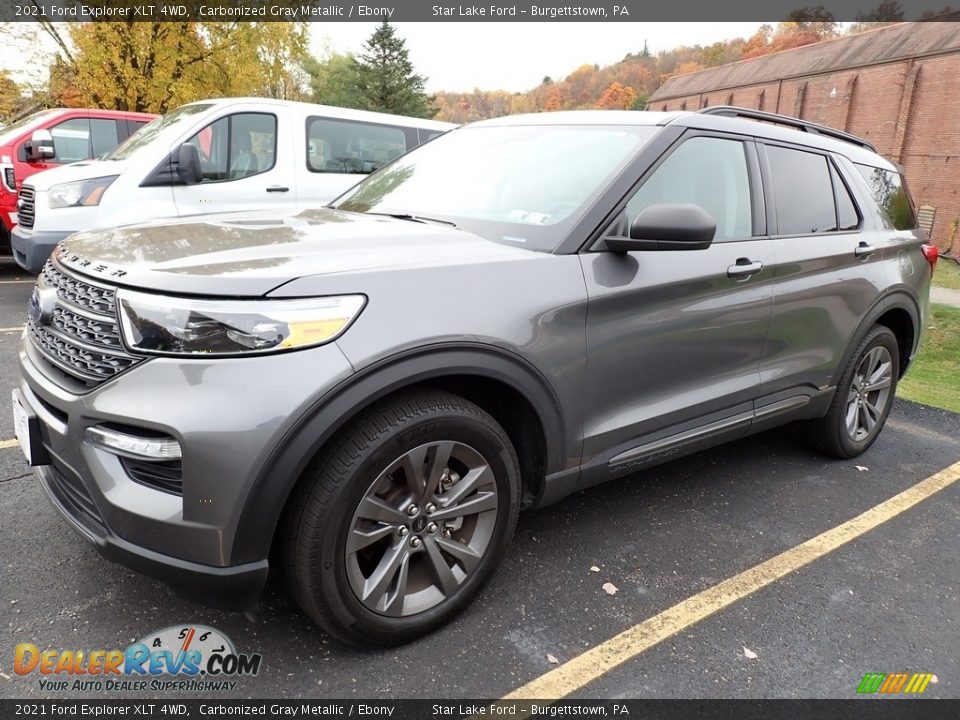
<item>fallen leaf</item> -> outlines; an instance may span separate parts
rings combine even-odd
[[[600,568],[598,566],[594,565],[590,567],[590,571],[595,573],[599,573],[600,572]]]
[[[743,649],[744,656],[748,659],[755,659],[759,656],[756,653],[744,646]]]
[[[612,595],[616,594],[618,592],[618,588],[611,582],[607,582],[602,585],[602,588],[607,594]]]
[[[556,664],[559,662],[557,658],[548,652],[546,655],[547,662],[551,664]]]
[[[858,471],[862,472],[864,471],[868,471],[869,468],[867,466],[857,465],[855,467]]]

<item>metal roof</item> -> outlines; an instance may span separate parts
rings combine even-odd
[[[649,99],[651,103],[681,97],[786,79],[895,61],[909,58],[960,50],[960,11],[938,16],[945,21],[900,23],[865,32],[824,41],[801,47],[669,78]]]

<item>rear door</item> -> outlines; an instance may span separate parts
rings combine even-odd
[[[858,205],[855,187],[847,167],[829,154],[808,148],[764,141],[759,144],[774,235],[772,241],[776,259],[773,312],[769,334],[760,369],[765,395],[795,390],[815,392],[830,386],[838,365],[865,314],[877,300],[880,288],[887,284],[881,246],[870,220]]]
[[[275,107],[268,110],[236,110],[213,121],[185,141],[198,147],[204,181],[195,185],[175,185],[173,189],[174,200],[179,215],[274,208],[292,205],[296,198],[293,173],[294,149],[287,108]]]
[[[612,457],[611,471],[632,469],[631,450],[658,440],[711,426],[726,437],[747,431],[759,385],[759,366],[771,313],[772,254],[766,226],[755,145],[750,138],[689,131],[634,192],[610,232],[623,234],[641,209],[655,203],[695,203],[707,211],[717,223],[716,239],[707,250],[613,252],[590,252],[581,255],[589,297],[587,328],[588,359],[584,463],[604,463]]]

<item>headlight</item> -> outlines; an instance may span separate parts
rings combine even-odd
[[[310,299],[284,300],[199,300],[153,295],[120,289],[117,294],[122,330],[125,342],[130,348],[149,354],[198,356],[258,354],[309,347],[332,341],[342,333],[360,313],[367,299],[362,295],[333,296]]]
[[[51,209],[85,206],[95,206],[99,204],[104,192],[118,176],[115,175],[68,183],[51,186],[48,191],[48,204]]]

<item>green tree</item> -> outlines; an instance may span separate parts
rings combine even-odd
[[[357,93],[358,81],[357,62],[351,54],[330,53],[322,61],[311,57],[305,64],[305,69],[309,79],[310,97],[313,102],[340,107],[361,109],[363,105]]]
[[[432,98],[425,93],[426,78],[414,72],[404,40],[397,36],[393,26],[384,21],[364,44],[364,52],[356,61],[358,104],[365,109],[423,118],[433,118],[437,111]]]

